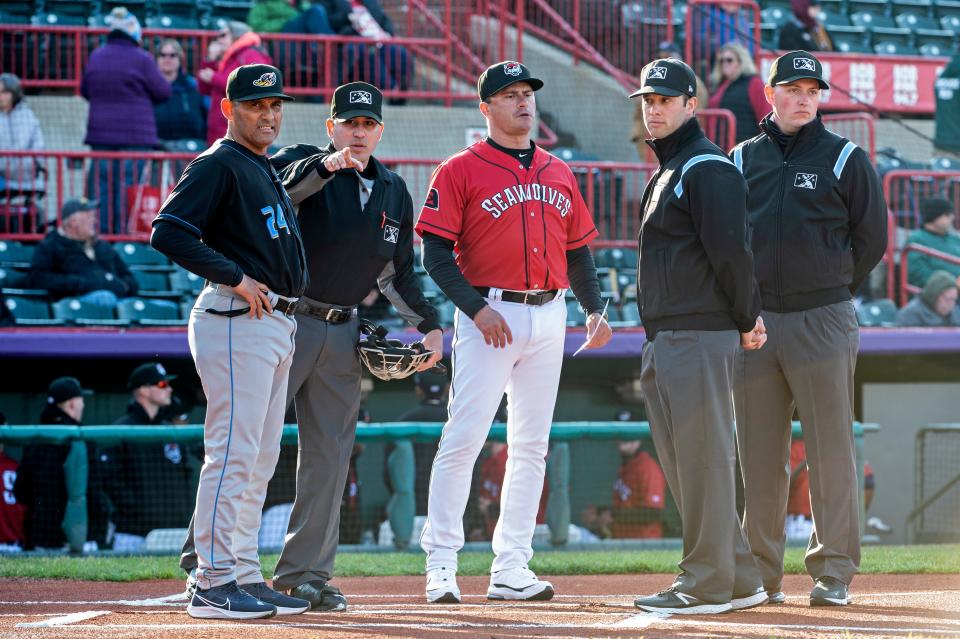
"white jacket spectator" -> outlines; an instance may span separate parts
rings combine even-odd
[[[0,77],[0,151],[13,150],[26,150],[41,151],[45,149],[43,136],[38,119],[23,100],[23,92],[21,82],[15,74],[3,73]],[[11,195],[31,191],[43,191],[43,178],[38,173],[38,159],[31,157],[5,157],[0,153],[0,199],[8,199]]]

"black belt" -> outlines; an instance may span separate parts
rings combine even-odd
[[[339,307],[322,303],[315,302],[304,299],[300,299],[297,309],[301,314],[309,315],[331,324],[340,324],[348,322],[354,315],[355,311],[355,307]]]
[[[298,300],[289,301],[283,298],[278,298],[276,302],[273,305],[274,311],[278,311],[288,316],[292,316],[300,306],[301,302]]]
[[[274,311],[289,316],[293,316],[296,311],[303,303],[299,300],[289,300],[279,297],[272,306]],[[238,317],[250,312],[250,305],[245,307],[222,311],[209,308],[204,312],[220,316],[229,317]],[[234,295],[238,299],[243,299],[238,296]]]
[[[509,302],[538,306],[543,305],[554,300],[557,297],[558,289],[534,293],[518,292],[516,291],[502,290],[500,297],[501,300]],[[474,287],[479,293],[485,297],[489,295],[490,287]]]

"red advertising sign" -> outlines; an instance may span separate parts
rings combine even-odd
[[[833,88],[823,93],[820,106],[823,111],[863,111],[870,107],[886,112],[914,113],[932,115],[935,110],[934,81],[947,62],[947,58],[935,58],[915,56],[864,56],[855,54],[817,53],[817,57],[823,64],[825,77]],[[760,55],[762,77],[766,78],[771,64],[777,56],[776,52],[762,51]]]

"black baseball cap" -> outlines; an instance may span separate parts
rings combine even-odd
[[[374,85],[360,81],[341,85],[335,90],[331,104],[331,119],[347,120],[354,117],[369,117],[382,124],[382,92]]]
[[[696,96],[696,77],[692,69],[680,59],[674,58],[662,58],[653,61],[644,66],[641,72],[642,83],[640,88],[628,97],[632,98],[640,95],[653,94],[674,97],[684,95],[691,97]]]
[[[531,76],[529,69],[524,65],[515,61],[502,61],[489,66],[479,77],[477,86],[480,99],[485,100],[510,85],[522,81],[528,83],[534,91],[541,89],[544,84],[542,80]]]
[[[423,391],[426,395],[434,397],[442,395],[445,387],[448,383],[448,377],[443,373],[439,373],[432,370],[414,373],[414,384]]]
[[[65,201],[61,209],[61,221],[65,220],[70,216],[78,212],[93,210],[97,210],[100,203],[96,200],[89,200],[83,196],[79,198],[72,198]]]
[[[232,101],[247,101],[275,97],[285,100],[294,100],[292,97],[283,93],[283,80],[281,71],[274,66],[263,64],[252,64],[238,67],[231,72],[227,80],[226,97]]]
[[[141,387],[154,385],[161,381],[171,381],[177,378],[175,375],[168,375],[163,365],[158,362],[151,362],[140,365],[133,371],[128,379],[128,390],[133,390]]]
[[[789,83],[801,79],[812,79],[817,80],[821,89],[827,90],[831,88],[823,78],[823,67],[820,61],[808,51],[796,50],[785,54],[776,59],[771,66],[768,78],[768,85],[773,86]]]
[[[58,404],[80,396],[89,396],[93,395],[93,391],[81,387],[79,380],[74,377],[60,377],[51,382],[48,391],[47,404]]]

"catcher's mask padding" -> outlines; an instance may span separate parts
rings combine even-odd
[[[368,321],[360,320],[361,338],[357,348],[361,360],[374,376],[382,380],[402,379],[411,375],[429,358],[432,352],[426,350],[419,341],[408,345],[398,340],[386,338],[387,332],[383,327],[374,325]]]

